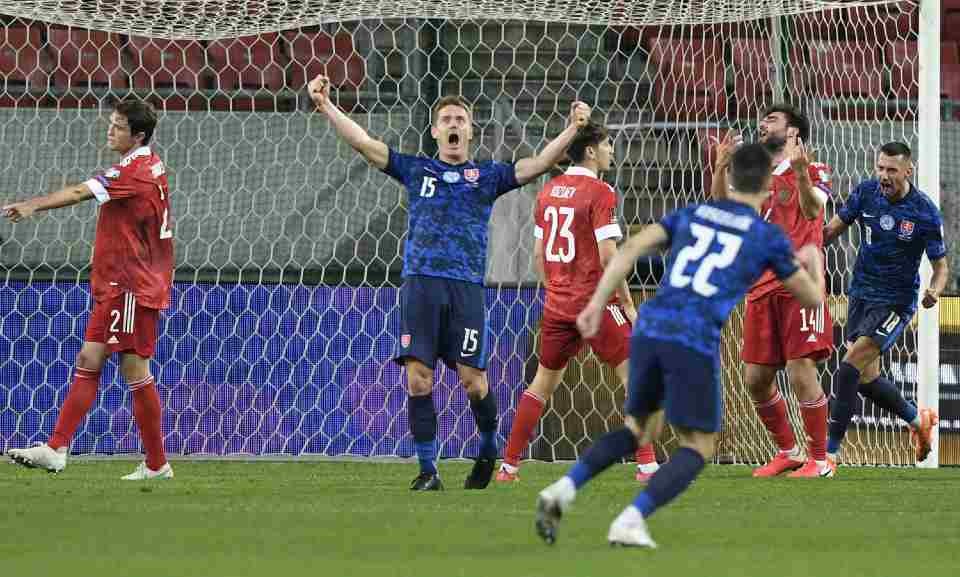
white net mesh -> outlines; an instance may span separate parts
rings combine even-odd
[[[685,203],[702,199],[709,176],[709,141],[730,126],[752,135],[760,109],[780,99],[799,103],[812,117],[815,155],[833,167],[836,196],[828,208],[828,219],[854,182],[870,175],[874,147],[893,138],[916,144],[916,9],[911,3],[860,4],[853,10],[815,12],[838,4],[797,0],[772,3],[616,2],[453,3],[205,2],[0,2],[0,12],[15,14],[0,26],[0,129],[0,202],[83,179],[112,160],[103,146],[104,116],[113,100],[133,93],[152,100],[162,112],[155,143],[171,172],[177,243],[177,282],[172,308],[164,315],[154,368],[166,410],[167,445],[170,452],[411,455],[401,371],[389,362],[398,332],[397,290],[407,215],[402,191],[336,139],[323,118],[312,114],[303,90],[307,78],[324,71],[336,85],[334,99],[373,133],[404,152],[434,153],[428,130],[430,105],[441,95],[459,92],[475,105],[476,158],[515,159],[532,153],[561,130],[571,100],[589,101],[616,131],[617,167],[609,177],[621,195],[627,224],[642,225]],[[16,227],[0,224],[0,261],[5,271],[0,290],[0,449],[46,439],[63,398],[88,311],[87,275],[95,211],[86,205],[51,213]],[[491,229],[486,295],[491,329],[489,377],[503,413],[501,435],[508,433],[516,398],[533,375],[541,299],[530,264],[534,183],[496,203]],[[623,388],[588,355],[570,367],[530,451],[535,458],[569,458],[619,420]],[[722,458],[757,463],[773,451],[740,382],[738,315],[724,343],[726,411]],[[95,408],[74,444],[74,451],[127,452],[139,449],[124,388],[111,364]],[[901,424],[868,405],[849,434],[845,460],[872,463],[912,463]],[[454,374],[440,369],[436,392],[443,456],[474,455],[473,420]],[[845,308],[842,294],[858,243],[856,232],[828,251],[834,319],[842,326]],[[884,361],[889,374],[913,396],[916,359],[912,330]],[[657,259],[638,265],[634,283],[655,289],[663,264]],[[827,362],[823,384],[829,389],[837,356]]]

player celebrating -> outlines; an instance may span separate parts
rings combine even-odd
[[[119,368],[133,396],[134,413],[145,451],[145,460],[124,480],[139,480],[174,477],[165,455],[161,427],[161,405],[149,364],[155,348],[159,312],[168,306],[173,274],[174,254],[168,183],[163,162],[149,146],[157,121],[156,113],[151,104],[137,100],[126,100],[115,104],[106,137],[109,148],[123,156],[120,162],[94,178],[41,197],[4,206],[1,211],[13,222],[18,222],[38,212],[68,206],[94,198],[100,203],[90,281],[94,302],[82,347],[76,359],[73,380],[52,434],[47,442],[27,449],[11,449],[9,454],[13,461],[23,465],[58,472],[64,469],[69,445],[77,427],[95,400],[103,365],[113,352],[120,353]]]
[[[436,412],[431,398],[435,359],[439,358],[456,371],[466,391],[480,437],[479,455],[464,485],[468,489],[484,489],[492,478],[498,451],[496,443],[497,412],[495,396],[490,393],[485,371],[487,359],[483,280],[486,268],[487,229],[493,203],[498,197],[540,176],[559,161],[580,127],[588,121],[591,109],[580,101],[573,104],[568,127],[536,156],[510,164],[492,161],[477,163],[470,160],[470,146],[473,135],[471,108],[460,96],[443,97],[433,106],[431,134],[438,146],[438,158],[404,155],[373,138],[329,100],[329,79],[320,75],[309,83],[309,94],[340,136],[371,164],[403,184],[409,196],[409,221],[403,268],[404,283],[401,292],[401,326],[400,349],[395,360],[404,366],[409,390],[408,418],[421,470],[410,486],[412,490],[442,490],[442,484],[436,468]]]
[[[911,151],[907,145],[891,141],[880,148],[876,163],[877,177],[859,184],[825,229],[824,241],[830,243],[858,220],[863,236],[848,293],[849,298],[846,331],[847,351],[837,371],[835,389],[836,396],[831,415],[828,452],[835,461],[855,406],[857,391],[910,424],[918,462],[925,460],[930,451],[932,431],[938,420],[937,412],[928,408],[920,410],[905,400],[896,386],[880,374],[880,356],[894,344],[911,320],[917,308],[917,297],[920,286],[919,267],[924,251],[932,264],[933,274],[922,300],[924,308],[933,308],[946,285],[949,274],[940,213],[930,199],[909,181],[912,172]]]
[[[597,175],[610,169],[613,158],[613,145],[604,126],[592,123],[580,129],[566,154],[574,164],[565,174],[549,181],[538,195],[535,211],[535,240],[534,260],[538,275],[546,287],[545,311],[541,326],[541,344],[540,361],[534,380],[521,397],[497,480],[501,482],[517,481],[521,454],[528,444],[546,403],[561,381],[568,360],[577,354],[583,342],[576,325],[576,317],[590,299],[605,267],[616,254],[616,242],[622,236],[616,215],[617,199],[614,190]],[[628,286],[625,280],[617,289],[617,300],[607,304],[599,333],[588,341],[599,358],[614,368],[618,378],[627,386],[630,327],[637,315]],[[637,480],[646,481],[657,468],[652,443],[637,450]]]
[[[829,357],[833,344],[832,323],[827,306],[819,305],[814,308],[803,307],[785,289],[772,272],[767,271],[748,292],[743,327],[743,344],[741,355],[744,365],[744,379],[761,420],[776,442],[779,451],[771,461],[753,471],[754,477],[769,477],[793,470],[791,477],[828,477],[834,474],[835,466],[826,459],[827,417],[827,400],[819,380],[817,362]],[[809,244],[822,248],[825,203],[830,193],[829,168],[819,163],[811,163],[804,144],[809,136],[809,120],[799,109],[781,103],[765,111],[759,126],[760,141],[769,146],[774,153],[774,167],[770,193],[761,210],[764,219],[780,226],[796,248]],[[799,403],[801,416],[809,443],[807,459],[803,459],[787,416],[787,405],[776,384],[776,374],[784,366]],[[727,192],[723,169],[736,142],[732,134],[721,145],[712,187],[714,198],[723,198]]]
[[[636,259],[664,248],[670,249],[662,284],[655,297],[643,304],[632,336],[625,427],[600,438],[565,476],[539,493],[536,528],[541,538],[553,544],[560,518],[574,500],[576,493],[587,481],[656,435],[663,413],[676,430],[681,445],[651,479],[633,503],[613,521],[607,538],[614,545],[656,547],[647,530],[645,519],[685,490],[713,455],[722,417],[722,391],[718,350],[722,326],[749,286],[769,268],[804,306],[818,306],[823,294],[822,258],[818,247],[804,246],[794,259],[790,243],[779,228],[763,221],[757,213],[769,191],[771,155],[763,144],[751,144],[740,147],[730,158],[731,188],[726,199],[686,207],[669,215],[629,239],[604,272],[597,290],[576,322],[587,339],[597,334],[610,296],[632,270]]]

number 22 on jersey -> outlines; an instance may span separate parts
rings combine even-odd
[[[544,221],[548,229],[545,250],[545,261],[550,262],[557,262],[568,263],[573,261],[576,253],[575,238],[571,229],[574,219],[575,209],[571,207],[564,207],[546,206],[544,213]],[[560,247],[559,239],[565,240],[566,248]]]
[[[670,273],[669,282],[674,288],[683,288],[692,284],[692,290],[705,297],[713,296],[719,289],[710,282],[710,276],[715,270],[724,269],[734,262],[743,242],[742,238],[734,234],[717,230],[698,223],[690,223],[690,230],[695,238],[694,244],[685,247],[679,251]],[[686,274],[686,269],[691,264],[697,267],[691,276]],[[719,243],[719,251],[709,251],[714,245],[714,239]]]

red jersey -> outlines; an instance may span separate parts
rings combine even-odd
[[[96,302],[111,299],[125,292],[134,294],[138,304],[150,308],[161,309],[168,306],[173,276],[174,251],[168,182],[163,162],[149,147],[143,146],[134,150],[108,170],[85,182],[101,205],[97,224],[91,280],[91,288]]]
[[[796,174],[791,167],[789,160],[784,159],[773,171],[772,189],[761,209],[761,214],[766,221],[780,225],[790,240],[795,251],[806,244],[813,244],[823,250],[824,208],[821,208],[816,218],[808,219],[803,215],[800,205]],[[830,167],[821,163],[810,163],[808,171],[814,192],[825,200],[831,195],[830,180]],[[787,291],[769,268],[751,288],[747,296],[748,300],[752,300],[775,291]]]
[[[538,195],[535,211],[535,236],[544,242],[544,265],[546,280],[546,293],[545,312],[555,319],[575,320],[590,299],[603,273],[598,247],[599,240],[618,239],[622,236],[617,217],[617,199],[613,188],[591,171],[581,167],[572,167],[562,175],[550,180]]]

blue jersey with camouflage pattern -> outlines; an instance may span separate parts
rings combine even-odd
[[[779,227],[763,221],[756,210],[745,204],[729,200],[721,200],[687,207],[665,216],[660,222],[669,236],[669,255],[659,290],[652,299],[643,304],[637,316],[636,333],[661,340],[673,341],[707,355],[717,355],[722,327],[733,309],[760,275],[770,267],[781,281],[797,271],[790,242]]]
[[[912,185],[906,196],[898,202],[889,202],[876,179],[870,179],[858,185],[838,212],[840,219],[849,225],[859,220],[862,233],[862,239],[849,291],[850,296],[864,300],[916,309],[918,292],[920,287],[919,268],[923,252],[933,261],[944,257],[947,252],[942,233],[942,220],[938,209],[928,197]]]
[[[390,149],[388,165],[383,171],[403,184],[407,191],[409,220],[402,276],[423,275],[459,280],[481,284],[485,276],[489,221],[494,201],[501,195],[520,186],[516,179],[514,165],[495,161],[476,163],[470,161],[455,166],[436,159],[401,154]]]

